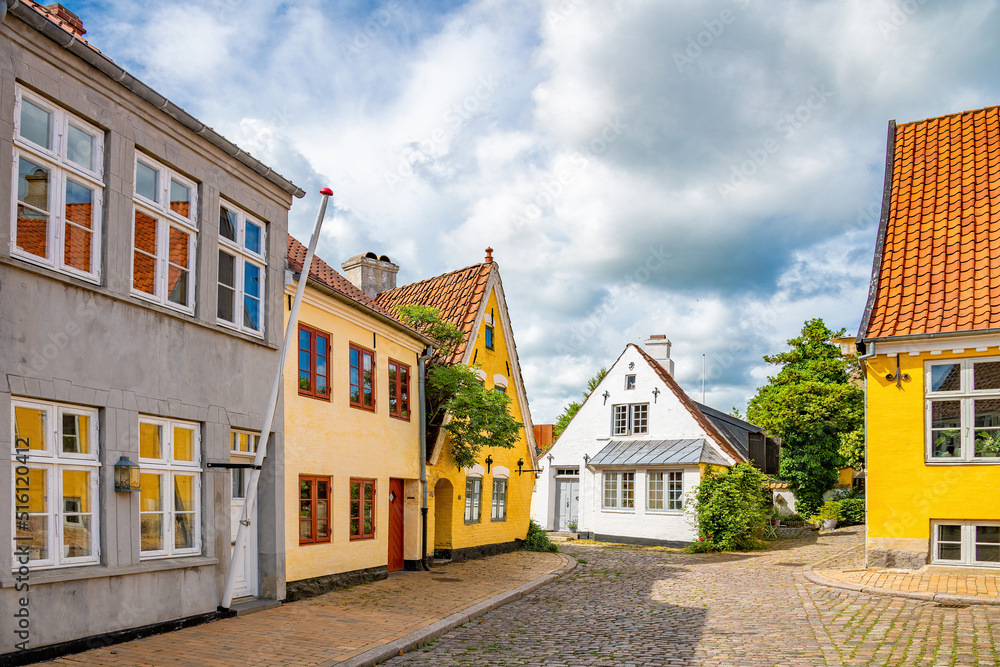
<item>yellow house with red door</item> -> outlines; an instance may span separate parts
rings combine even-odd
[[[866,389],[868,558],[869,566],[920,568],[926,564],[1000,568],[1000,157],[1000,106],[896,125],[890,122],[883,207],[869,298],[856,344],[864,364]]]
[[[420,413],[417,397],[418,359],[430,341],[398,320],[320,258],[314,257],[299,315],[296,344],[284,372],[286,553],[287,600],[300,599],[339,587],[384,578],[390,571],[419,568],[421,558]],[[287,262],[291,274],[285,287],[285,320],[302,271],[306,247],[289,236]]]
[[[452,456],[449,440],[444,429],[428,453],[428,481],[432,502],[428,529],[436,556],[456,559],[494,554],[519,548],[527,533],[537,460],[532,424],[498,265],[492,258],[492,249],[487,249],[486,261],[426,280],[378,293],[376,303],[393,313],[397,306],[415,304],[433,307],[467,334],[466,342],[457,349],[449,361],[478,367],[477,373],[487,387],[507,393],[511,399],[510,409],[513,417],[524,425],[513,449],[487,448],[472,468],[458,468]]]

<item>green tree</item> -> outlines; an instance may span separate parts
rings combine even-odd
[[[812,514],[822,502],[822,494],[836,486],[839,466],[857,461],[858,455],[844,456],[856,450],[858,434],[863,432],[863,391],[857,382],[859,370],[857,359],[842,356],[839,347],[830,342],[832,338],[844,335],[845,330],[833,331],[819,317],[805,322],[800,336],[787,341],[791,349],[774,355],[765,356],[764,360],[780,367],[779,372],[760,388],[748,405],[747,416],[750,421],[762,427],[772,436],[782,438],[780,474],[795,494],[799,514]]]
[[[553,435],[557,439],[582,406],[582,402],[575,401],[568,404],[557,418],[556,422],[553,427]],[[586,401],[589,396],[597,387],[607,374],[607,369],[602,367],[587,383],[587,390],[583,392],[583,400]]]
[[[435,351],[426,369],[425,406],[427,417],[427,451],[437,438],[442,428],[449,433],[453,458],[459,467],[468,467],[475,464],[483,447],[514,448],[523,425],[512,417],[509,410],[511,399],[504,393],[488,390],[475,374],[474,369],[462,364],[447,364],[447,360],[465,339],[465,334],[453,324],[442,319],[438,310],[424,306],[401,306],[396,309],[401,320],[436,341]]]

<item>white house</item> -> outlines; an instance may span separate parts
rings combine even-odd
[[[566,530],[574,523],[580,535],[606,541],[646,544],[684,545],[697,538],[697,533],[690,520],[686,496],[698,485],[705,465],[729,466],[756,458],[763,467],[768,440],[760,428],[692,401],[673,378],[673,362],[669,359],[670,341],[661,334],[645,340],[645,350],[630,343],[546,455],[546,464],[538,479],[532,501],[532,517],[546,530]]]

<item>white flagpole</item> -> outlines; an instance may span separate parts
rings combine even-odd
[[[246,542],[249,520],[256,500],[259,476],[266,454],[267,444],[276,410],[277,402],[284,368],[290,347],[289,342],[295,339],[294,334],[298,319],[298,314],[305,289],[314,252],[319,238],[329,199],[333,193],[328,187],[319,191],[323,197],[312,236],[309,242],[279,356],[278,365],[260,438],[249,483],[245,502],[234,546],[220,609],[227,609],[231,606],[237,568],[241,561],[242,552]]]

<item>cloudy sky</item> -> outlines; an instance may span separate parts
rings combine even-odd
[[[61,0],[83,18],[90,40],[119,64],[311,193],[291,208],[292,233],[306,240],[318,206],[318,188],[330,185],[336,193],[335,218],[326,226],[319,253],[333,264],[370,249],[400,264],[402,284],[482,261],[487,244],[499,262],[535,423],[550,422],[599,367],[612,363],[626,344],[660,332],[672,339],[678,379],[694,398],[701,398],[702,354],[707,362],[707,403],[724,410],[744,404],[770,372],[761,355],[779,350],[813,316],[855,334],[864,307],[883,183],[887,122],[916,120],[1000,103],[1000,4],[992,1],[858,0],[784,2],[757,0],[514,0],[342,2],[323,0]]]

